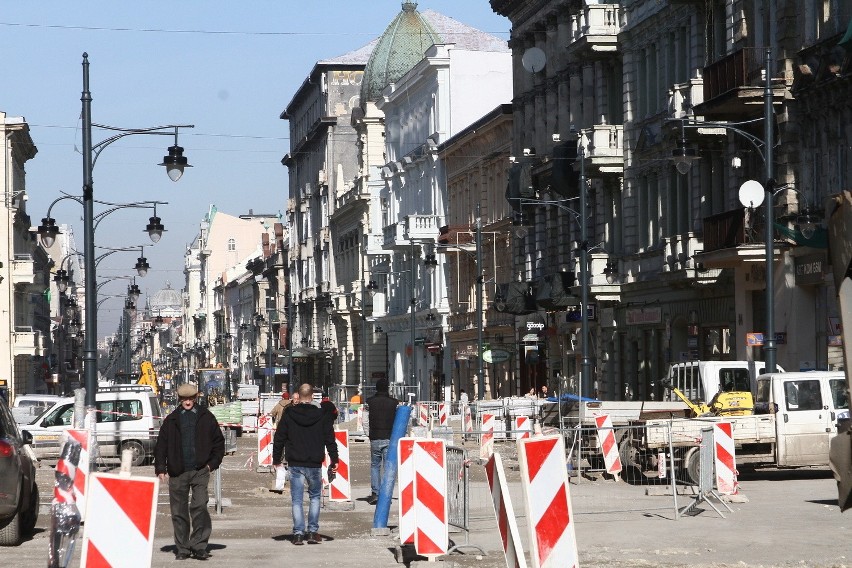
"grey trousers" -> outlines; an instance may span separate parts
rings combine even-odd
[[[206,551],[212,528],[211,518],[207,508],[208,500],[208,488],[210,473],[206,467],[196,471],[187,471],[176,477],[169,477],[169,496],[176,552],[186,554]]]

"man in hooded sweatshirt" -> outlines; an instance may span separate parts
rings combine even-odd
[[[293,530],[293,545],[303,545],[306,540],[310,544],[320,544],[322,540],[319,529],[322,483],[321,469],[326,449],[331,463],[330,472],[337,472],[338,454],[332,423],[324,411],[312,403],[313,387],[306,383],[299,387],[300,400],[298,404],[291,405],[279,421],[273,441],[273,465],[277,468],[282,467],[282,452],[288,465],[291,487]],[[309,497],[309,514],[306,528],[304,516],[303,500],[306,484]]]

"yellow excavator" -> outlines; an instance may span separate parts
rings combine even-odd
[[[695,417],[706,416],[739,416],[750,415],[754,413],[754,401],[752,393],[748,391],[719,391],[708,404],[701,401],[696,402],[689,399],[683,392],[666,381],[663,385],[669,389],[689,407]]]
[[[143,360],[140,365],[140,377],[137,384],[142,385],[146,385],[151,387],[155,395],[159,396],[159,389],[155,371],[151,362],[146,360]]]

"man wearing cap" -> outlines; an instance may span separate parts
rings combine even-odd
[[[375,395],[367,399],[366,404],[369,420],[369,435],[371,450],[371,494],[366,501],[373,506],[377,503],[390,441],[390,436],[394,421],[396,409],[400,401],[389,395],[389,384],[387,379],[378,379],[375,386],[376,390]]]
[[[273,441],[272,461],[275,468],[282,468],[282,454],[288,465],[291,483],[291,505],[293,524],[293,544],[297,545],[322,543],[322,537],[319,532],[319,520],[321,503],[322,483],[321,469],[326,450],[330,460],[329,474],[337,471],[338,455],[337,446],[332,424],[327,413],[312,402],[313,390],[312,386],[306,383],[299,386],[300,403],[292,405],[284,412],[276,430]],[[309,495],[309,512],[307,526],[304,519],[303,498],[306,487]]]
[[[193,383],[183,383],[178,388],[179,407],[163,420],[154,450],[155,472],[163,483],[168,475],[170,507],[174,532],[176,560],[184,560],[191,556],[203,561],[210,557],[207,547],[212,528],[211,519],[207,509],[208,497],[208,486],[211,472],[219,467],[224,456],[224,438],[215,416],[208,409],[197,406],[198,389]]]

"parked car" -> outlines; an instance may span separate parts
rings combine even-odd
[[[32,441],[31,435],[19,429],[5,400],[0,396],[0,546],[15,546],[21,543],[24,536],[32,533],[36,523],[39,507],[39,494],[34,463],[25,450],[25,446]]]
[[[60,395],[38,394],[24,394],[15,396],[11,410],[14,420],[20,425],[28,424],[32,422],[48,408],[52,406],[62,398]]]
[[[125,448],[133,451],[133,466],[143,465],[152,455],[163,417],[157,397],[149,386],[129,385],[118,385],[100,388],[96,394],[96,428],[99,454],[103,457],[119,457]],[[74,426],[74,397],[61,399],[43,413],[32,423],[21,427],[32,435],[32,445],[38,459],[58,459],[60,452],[60,441],[63,431]]]

